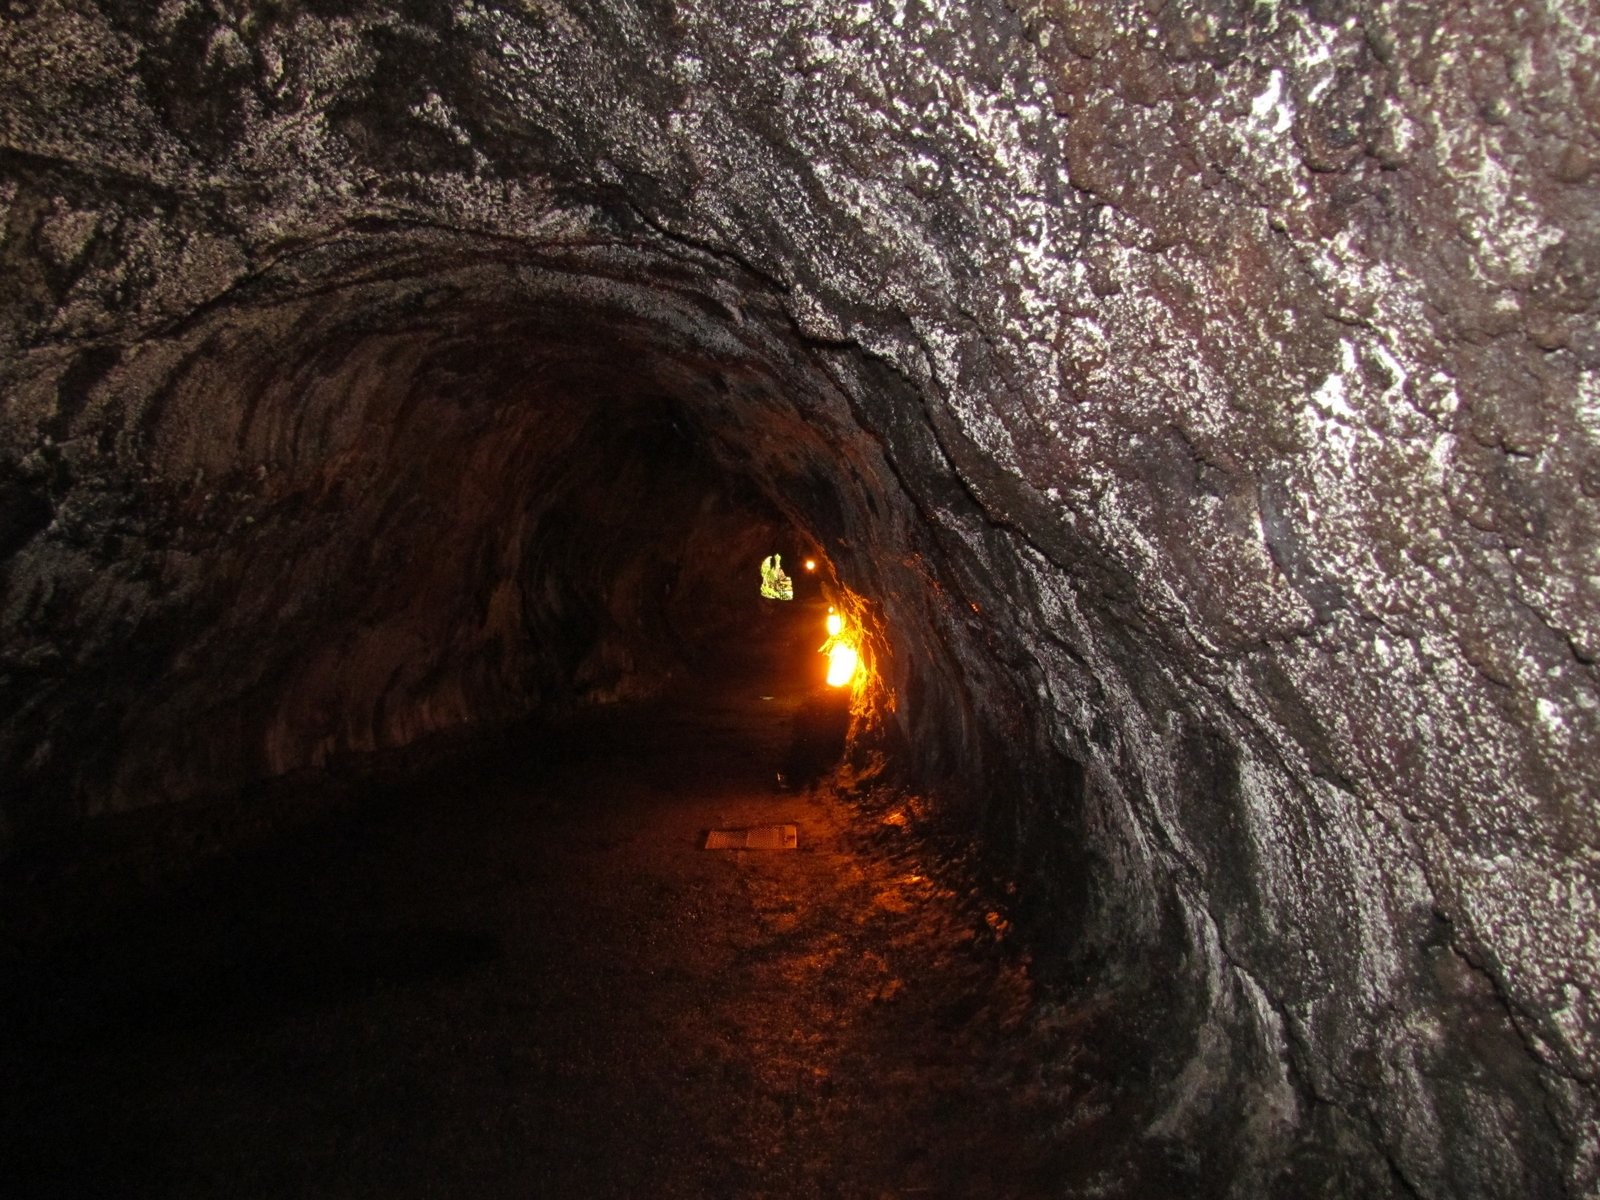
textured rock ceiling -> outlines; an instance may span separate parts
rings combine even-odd
[[[1583,1196],[1597,1187],[1600,541],[1600,53],[1592,4],[1204,3],[444,3],[39,3],[0,9],[0,572],[0,840],[13,845],[99,810],[194,795],[554,704],[648,686],[658,594],[699,591],[736,611],[724,571],[788,527],[825,548],[844,583],[873,602],[896,723],[882,734],[907,777],[931,779],[1033,896],[1042,957],[1061,977],[1134,995],[1161,983],[1169,1053],[1151,1068],[1157,1116],[1137,1137],[1180,1149],[1222,1195]]]

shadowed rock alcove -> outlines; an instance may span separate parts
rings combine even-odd
[[[0,343],[0,847],[18,863],[123,811],[208,800],[529,719],[639,699],[737,649],[755,617],[754,566],[771,548],[824,554],[829,582],[860,601],[879,691],[850,748],[856,770],[926,796],[940,828],[969,835],[1014,896],[1039,984],[1118,1012],[1148,1100],[1137,1121],[1104,1136],[1212,1196],[1586,1196],[1598,1185],[1597,845],[1600,453],[1600,117],[1594,15],[1583,6],[1354,3],[622,3],[84,3],[10,4],[0,16]],[[1139,1194],[1129,1171],[1072,1194]]]

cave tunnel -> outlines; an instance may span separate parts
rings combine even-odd
[[[1600,829],[1600,107],[1592,6],[1149,0],[1143,3],[706,0],[278,0],[24,0],[0,8],[0,1195],[1579,1197],[1600,1195]],[[843,688],[822,682],[823,613],[834,607],[863,666]],[[718,849],[713,833],[792,827],[792,850]],[[795,598],[760,597],[760,563],[781,552]]]

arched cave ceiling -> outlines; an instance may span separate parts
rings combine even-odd
[[[950,782],[948,802],[1031,889],[1060,977],[1172,984],[1171,1102],[1151,1134],[1213,1144],[1232,1194],[1592,1195],[1598,1158],[1597,657],[1600,652],[1599,20],[1591,4],[1170,3],[430,2],[24,2],[0,9],[0,331],[1,841],[13,845],[90,812],[200,794],[587,693],[624,694],[647,642],[624,638],[671,564],[753,554],[785,527],[815,540],[879,616],[901,771]]]

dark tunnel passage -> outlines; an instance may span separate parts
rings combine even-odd
[[[981,1044],[1016,987],[997,965],[1006,924],[950,850],[937,887],[903,840],[903,786],[971,749],[926,745],[917,770],[888,770],[896,691],[915,686],[893,623],[927,619],[912,504],[820,354],[747,279],[733,285],[705,260],[621,241],[516,253],[431,229],[367,229],[286,258],[174,335],[155,358],[72,381],[96,397],[74,419],[119,413],[94,439],[140,469],[120,513],[80,512],[57,526],[110,526],[77,546],[164,619],[129,623],[129,605],[52,605],[71,577],[34,582],[28,634],[50,647],[102,643],[48,685],[28,688],[13,737],[32,747],[27,791],[11,795],[13,943],[0,1010],[21,1037],[8,1065],[8,1195],[64,1195],[130,1188],[165,1194],[380,1194],[728,1195],[896,1189],[1050,1191],[1044,1146],[1017,1139],[991,1077],[1026,1069]],[[801,869],[696,868],[703,826],[777,816],[803,831]],[[400,995],[429,1023],[439,1007],[472,1003],[480,1050],[464,1053],[440,1031],[373,1032]],[[824,615],[840,612],[865,663],[855,687],[825,684]],[[74,426],[61,424],[29,485],[77,483]],[[467,1164],[439,1146],[493,1123],[519,1147]],[[759,597],[757,564],[780,551],[794,576],[792,601]],[[817,993],[798,1009],[775,991],[768,959]],[[80,849],[95,822],[110,830],[104,859]],[[338,1152],[316,1151],[308,1123],[325,1121]],[[603,1003],[622,976],[635,980],[621,1009]],[[903,1019],[919,1030],[910,1047],[884,1031]],[[439,1096],[441,1056],[463,1090]],[[295,1111],[258,1129],[264,1103]],[[853,805],[818,797],[847,780]],[[876,1073],[897,1073],[887,1107]]]
[[[328,0],[43,0],[0,8],[0,1195],[502,1195],[1582,1198],[1600,1186],[1600,675],[1600,209],[1593,14],[1574,4],[1019,2]],[[823,682],[830,605],[862,665],[845,687]],[[762,559],[782,554],[796,598],[758,596]],[[714,849],[709,834],[787,839],[794,850]]]
[[[113,529],[82,551],[122,558],[114,572],[150,601],[182,610],[125,640],[128,605],[52,607],[48,580],[27,599],[41,645],[103,638],[106,647],[56,688],[31,691],[17,732],[31,746],[41,804],[17,798],[8,814],[25,840],[39,824],[161,796],[178,799],[409,742],[432,732],[646,693],[712,646],[748,637],[755,565],[770,548],[831,546],[839,564],[871,589],[879,560],[904,558],[902,546],[875,554],[893,480],[850,419],[837,385],[760,303],[696,264],[613,243],[510,257],[444,232],[372,230],[284,260],[145,361],[72,383],[117,406],[124,388],[140,389],[116,428],[97,434],[140,470],[122,514],[67,513],[64,524],[106,521]],[[114,761],[55,751],[52,732],[93,725],[114,710],[119,725],[101,745]],[[72,429],[33,463],[45,488],[75,474]],[[80,813],[60,808],[61,794],[80,796]],[[716,301],[719,290],[745,307],[731,312]]]

